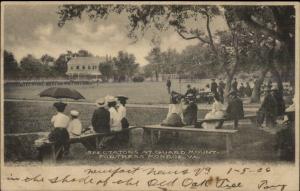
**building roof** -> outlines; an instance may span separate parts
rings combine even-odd
[[[105,62],[106,60],[106,58],[104,57],[74,57],[69,60],[68,65],[83,65],[87,64],[92,65],[99,65],[101,62]]]

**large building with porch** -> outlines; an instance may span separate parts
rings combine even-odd
[[[66,74],[69,78],[70,79],[98,79],[101,77],[101,73],[99,69],[99,64],[106,61],[108,59],[105,57],[72,57],[67,64],[67,70]]]

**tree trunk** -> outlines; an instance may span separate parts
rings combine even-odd
[[[258,79],[255,81],[251,97],[250,102],[253,103],[259,103],[260,101],[260,88],[263,83],[264,79],[266,75],[269,70],[269,68],[265,68],[267,69],[263,69],[260,74]]]
[[[228,96],[229,94],[231,89],[231,85],[234,74],[230,74],[230,75],[228,74],[226,78],[226,83],[224,93],[224,102],[227,103],[228,101]]]
[[[277,83],[277,85],[279,92],[283,94],[283,85],[281,76],[278,70],[274,67],[273,67],[271,71],[273,76],[274,76]]]
[[[160,81],[159,80],[158,78],[159,78],[158,72],[156,70],[155,72],[156,82]]]

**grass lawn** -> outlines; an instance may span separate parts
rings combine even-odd
[[[84,85],[80,86],[76,85],[67,87],[73,88],[77,90],[85,97],[87,102],[94,102],[97,98],[106,96],[107,95],[125,95],[129,97],[128,103],[151,104],[164,104],[169,103],[169,98],[165,83],[166,82],[151,82],[135,83],[129,82],[131,83],[105,83],[97,85]],[[30,99],[38,99],[43,100],[50,99],[52,98],[40,98],[38,94],[48,87],[39,86],[19,87],[6,86],[4,89],[5,94],[4,95],[5,98]],[[173,80],[171,89],[179,92],[186,93],[186,86],[188,83],[183,83],[179,84],[177,80]],[[206,83],[209,83],[209,80],[205,80],[200,82],[194,83],[189,83],[194,87],[200,88],[204,87]]]
[[[89,155],[81,144],[75,144],[71,146],[71,154],[63,160],[62,164],[86,164],[86,162],[92,165],[112,163],[120,163],[124,162],[138,164],[136,163],[157,162],[196,163],[203,161],[214,161],[235,160],[250,161],[248,160],[258,161],[275,162],[279,160],[274,149],[275,142],[275,136],[258,129],[249,123],[242,122],[241,126],[233,141],[233,146],[234,150],[230,156],[226,158],[225,151],[225,137],[213,136],[201,136],[190,133],[180,133],[178,140],[170,135],[165,135],[153,149],[143,143],[143,147],[128,147],[121,144],[106,148],[109,150],[122,150],[141,151],[145,150],[160,151],[183,151],[187,152],[191,150],[200,151],[216,151],[216,154],[195,154],[195,158],[167,159],[169,160],[143,158],[145,159],[125,160],[99,159],[99,155]],[[5,103],[5,123],[5,133],[18,133],[42,131],[50,131],[50,120],[55,111],[51,103],[6,102]],[[32,137],[12,143],[7,139],[5,139],[5,158],[6,162],[37,163],[36,158],[37,151],[32,146],[33,142],[37,137]],[[167,109],[145,108],[128,108],[128,118],[130,123],[138,125],[151,124],[155,124],[161,122],[165,117],[167,113]],[[81,105],[69,104],[66,111],[68,114],[71,109],[77,109],[81,113],[80,117],[84,126],[88,126],[95,107],[90,105]],[[198,113],[198,118],[203,118],[207,111],[202,111]],[[141,132],[136,132],[137,137]],[[29,155],[26,149],[31,151]],[[232,124],[228,124],[230,129]],[[25,149],[18,150],[22,147]]]

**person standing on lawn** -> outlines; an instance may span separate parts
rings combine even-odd
[[[216,84],[215,79],[212,79],[211,86],[211,93],[215,94],[219,93],[217,91],[218,87],[217,82]]]
[[[251,97],[252,92],[249,82],[246,82],[245,93],[247,97]]]
[[[121,96],[117,96],[117,98],[119,102],[117,109],[118,112],[120,116],[122,129],[128,129],[129,127],[129,123],[126,117],[126,105],[128,98],[129,97],[123,96],[119,95]],[[122,142],[128,142],[129,140],[129,132],[127,131],[128,132],[124,132],[124,136],[121,136],[120,138]]]
[[[243,98],[245,94],[245,87],[243,83],[241,83],[241,86],[239,88],[239,94],[241,98]]]
[[[243,102],[242,101],[237,95],[237,92],[235,91],[231,91],[229,95],[230,97],[226,111],[226,117],[234,120],[234,129],[237,129],[238,127],[238,123],[239,119],[243,118],[244,116]]]
[[[97,98],[96,104],[97,108],[94,112],[92,118],[92,124],[93,128],[96,133],[106,133],[110,132],[110,113],[106,107],[106,104],[105,99],[101,98],[99,98],[98,100]]]
[[[221,82],[219,82],[218,88],[218,92],[220,100],[223,105],[224,102],[224,88]]]
[[[110,131],[110,113],[106,107],[106,102],[104,98],[100,98],[96,100],[96,104],[97,108],[94,112],[92,118],[92,122],[93,130],[97,133],[109,133]],[[83,142],[86,147],[91,149],[92,150],[96,148],[104,148],[107,141],[111,139],[112,138],[105,137],[104,136],[98,144],[94,141],[85,141]]]
[[[219,86],[221,86],[224,91],[226,85],[222,79],[220,79]]]
[[[277,102],[273,95],[272,96],[270,85],[266,91],[266,94],[264,99],[259,109],[257,114],[258,118],[257,120],[259,125],[261,126],[262,125],[265,120],[266,122],[266,127],[271,128],[275,126],[275,123],[278,109],[276,108],[278,107]]]
[[[237,86],[238,88],[238,83],[236,78],[234,78],[234,82],[232,84],[232,91],[233,91],[237,92],[238,90]]]
[[[277,105],[277,116],[283,116],[285,113],[285,102],[283,98],[283,94],[281,90],[280,92],[277,86],[274,86],[272,89],[272,94],[275,99],[276,99]]]
[[[110,130],[113,131],[121,131],[122,129],[121,121],[121,117],[117,110],[117,99],[115,97],[111,96],[107,96],[106,99],[108,106],[110,114]]]
[[[168,93],[170,94],[171,88],[171,81],[169,77],[166,84]]]

